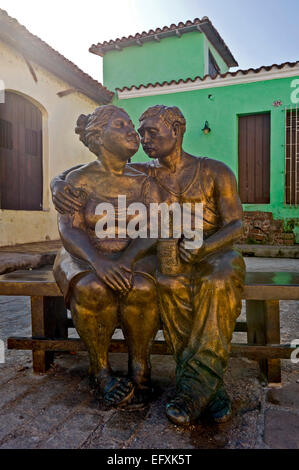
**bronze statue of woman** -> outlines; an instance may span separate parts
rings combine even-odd
[[[112,405],[137,407],[141,406],[149,400],[151,394],[149,350],[159,325],[154,275],[156,264],[155,256],[151,255],[150,250],[154,243],[151,239],[132,239],[125,233],[124,238],[117,237],[117,222],[115,238],[97,238],[96,225],[101,216],[96,214],[96,207],[103,202],[112,204],[115,209],[116,220],[124,215],[118,213],[116,204],[119,195],[126,196],[127,204],[138,201],[147,204],[149,196],[153,194],[155,184],[151,177],[127,165],[128,160],[135,154],[139,146],[139,138],[127,113],[123,110],[111,105],[98,108],[88,116],[82,115],[78,118],[76,132],[80,136],[80,140],[96,155],[97,159],[68,173],[66,180],[69,189],[78,196],[79,206],[74,210],[70,209],[58,214],[58,224],[63,247],[56,257],[54,268],[54,276],[65,297],[66,305],[70,309],[75,326],[88,351],[90,360],[89,372],[105,403]],[[129,378],[118,377],[112,372],[108,357],[108,347],[117,325],[121,325],[129,350]],[[126,224],[133,218],[127,215]]]

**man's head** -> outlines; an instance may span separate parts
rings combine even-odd
[[[184,117],[178,107],[169,107],[162,105],[157,105],[147,109],[139,118],[140,124],[138,131],[140,135],[143,148],[146,154],[151,158],[162,158],[166,157],[172,153],[176,147],[181,147],[184,133],[186,128],[186,122]]]

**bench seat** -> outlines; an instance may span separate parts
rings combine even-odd
[[[242,298],[246,300],[246,322],[237,322],[235,331],[247,332],[247,343],[232,343],[231,355],[258,360],[262,378],[271,383],[279,383],[281,378],[280,358],[289,359],[294,348],[287,344],[280,344],[280,321],[279,300],[299,300],[299,273],[293,272],[247,272],[244,290]],[[0,275],[0,295],[25,296],[31,296],[31,307],[32,337],[28,338],[18,337],[8,337],[8,349],[33,350],[33,368],[36,373],[45,373],[54,361],[54,351],[80,351],[86,349],[81,339],[68,339],[68,328],[73,327],[72,320],[68,319],[63,297],[54,279],[51,265],[42,268],[29,271],[22,270]],[[151,354],[172,354],[164,341],[155,341],[152,347]],[[124,340],[111,340],[110,352],[127,352],[127,348]]]

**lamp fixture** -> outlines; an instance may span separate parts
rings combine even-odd
[[[203,130],[202,128],[203,133],[207,135],[208,134],[212,131],[211,130],[209,126],[208,121],[205,121],[205,124]]]

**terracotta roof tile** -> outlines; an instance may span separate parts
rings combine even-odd
[[[21,52],[27,58],[47,69],[54,74],[65,80],[81,92],[100,103],[104,104],[110,102],[114,94],[96,80],[83,71],[72,62],[58,52],[37,36],[29,32],[26,27],[22,25],[15,19],[9,16],[6,11],[0,9],[0,39]],[[69,76],[68,80],[59,73],[64,68],[64,73]],[[77,86],[81,83],[81,87]]]
[[[276,68],[280,70],[287,66],[292,68],[299,65],[299,61],[294,62],[285,62],[281,64],[273,64],[269,66],[263,65],[256,69],[252,68],[246,69],[244,70],[242,69],[232,72],[229,71],[223,74],[218,74],[213,77],[207,74],[203,77],[197,76],[193,78],[180,79],[176,80],[167,81],[137,85],[133,85],[129,87],[126,86],[122,88],[116,88],[117,91],[121,92],[126,90],[130,91],[134,89],[138,90],[142,88],[156,87],[160,87],[172,85],[177,85],[183,83],[193,83],[196,81],[204,81],[208,78],[211,80],[215,80],[221,78],[225,78],[229,76],[233,77],[242,75],[246,75],[251,72],[257,74],[264,70],[268,72]]]
[[[102,56],[106,53],[117,48],[122,48],[134,45],[138,39],[147,42],[155,40],[155,36],[160,35],[160,39],[167,36],[176,34],[176,30],[182,33],[186,33],[198,29],[205,34],[208,39],[218,52],[229,67],[236,66],[238,65],[231,52],[218,32],[208,17],[204,16],[202,19],[196,18],[193,21],[189,20],[184,23],[180,21],[177,25],[173,24],[160,28],[152,29],[147,32],[137,33],[133,36],[131,35],[127,37],[117,38],[114,40],[105,41],[102,43],[94,44],[90,47],[89,51],[98,55]]]

